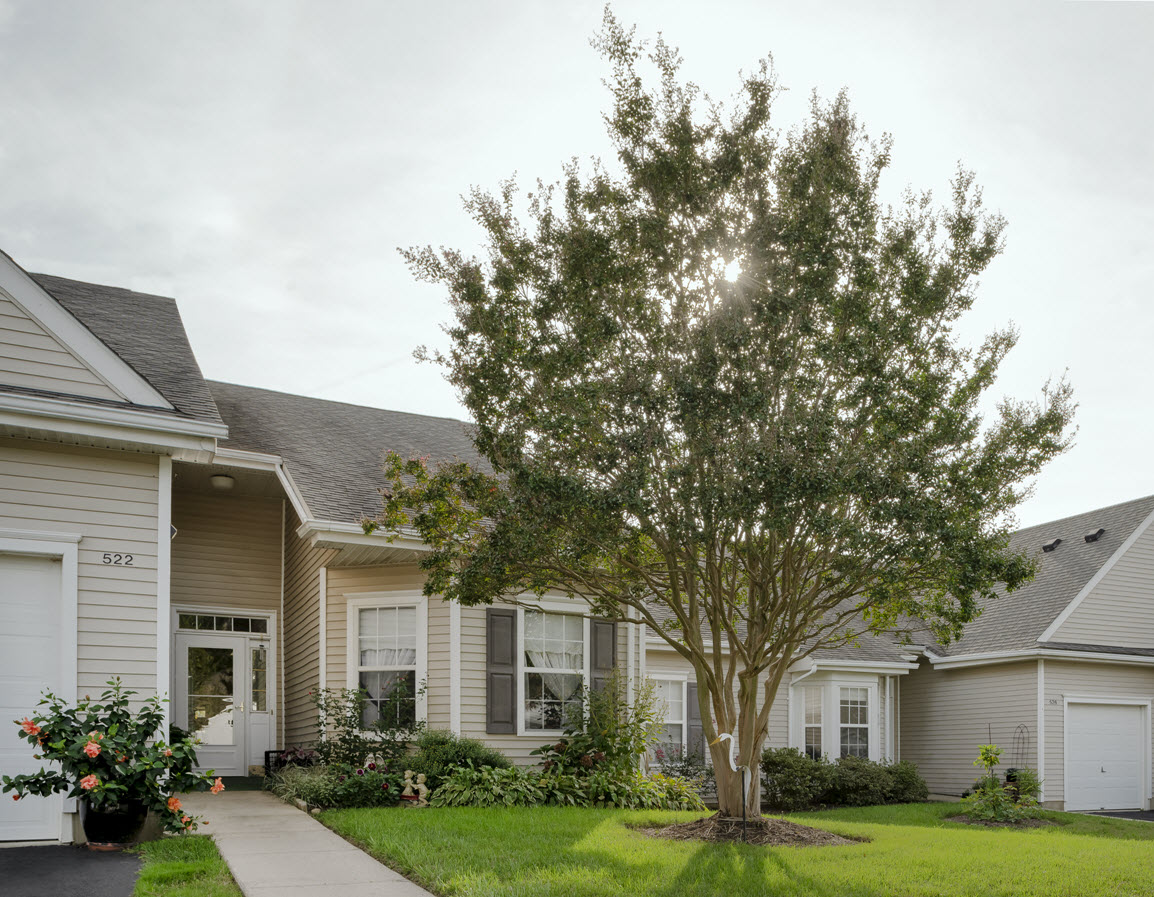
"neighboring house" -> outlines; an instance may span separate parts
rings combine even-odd
[[[398,680],[417,692],[412,711],[436,727],[483,739],[521,762],[552,736],[581,682],[595,682],[616,667],[653,679],[668,706],[666,739],[688,750],[702,750],[693,675],[687,664],[643,626],[590,619],[578,604],[560,596],[517,607],[467,608],[422,596],[418,562],[426,547],[411,534],[365,536],[358,521],[379,511],[382,455],[389,450],[441,459],[476,457],[466,424],[204,380],[172,299],[27,273],[0,252],[0,722],[0,771],[10,775],[35,766],[9,721],[29,714],[45,688],[69,696],[98,693],[113,674],[141,693],[169,695],[172,721],[202,738],[201,761],[225,776],[261,765],[264,751],[309,742],[317,736],[311,691],[364,685],[377,705]],[[1056,805],[1150,805],[1150,700],[1154,693],[1154,531],[1147,534],[1154,498],[1019,533],[1024,546],[1062,536],[1034,584],[993,605],[948,652],[914,648],[884,636],[800,661],[770,715],[770,743],[820,754],[914,759],[938,793],[958,793],[974,776],[970,761],[990,735],[1009,749],[1017,731],[1029,764],[1043,757],[1048,801]],[[0,802],[0,840],[73,840],[76,807],[56,798]],[[1106,747],[1134,773],[1091,773],[1108,766]],[[1102,527],[1098,542],[1080,541]]]

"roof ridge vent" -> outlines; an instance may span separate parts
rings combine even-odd
[[[1060,538],[1056,538],[1049,543],[1044,543],[1042,547],[1044,552],[1052,552],[1060,545],[1063,540]]]
[[[1099,528],[1094,532],[1084,536],[1084,541],[1087,543],[1092,543],[1098,541],[1105,532],[1105,528]]]

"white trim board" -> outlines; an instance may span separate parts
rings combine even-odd
[[[1150,513],[1135,529],[1125,541],[1098,570],[1090,580],[1036,641],[1043,643],[1049,641],[1099,584],[1109,572],[1131,548],[1154,521],[1154,512]]]
[[[172,409],[172,405],[146,380],[66,309],[6,254],[0,251],[0,275],[5,285],[4,292],[26,313],[111,389],[130,403]]]
[[[160,455],[158,465],[157,561],[156,656],[156,694],[162,699],[163,715],[161,737],[166,739],[171,721],[171,670],[173,643],[171,604],[172,552],[171,548],[172,534],[171,526],[172,512],[172,458]]]
[[[977,654],[941,657],[927,654],[933,669],[950,669],[1013,662],[1038,658],[1044,658],[1114,664],[1143,666],[1154,665],[1154,656],[1099,652],[1090,652],[1040,647],[1020,650],[982,653]]]

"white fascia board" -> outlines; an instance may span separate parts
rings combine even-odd
[[[225,424],[170,415],[163,409],[108,406],[65,399],[10,393],[0,393],[0,422],[27,427],[60,429],[66,432],[79,432],[77,428],[88,426],[118,427],[152,433],[217,438],[226,438],[228,430]],[[84,433],[81,435],[109,435],[103,432],[96,434]]]
[[[1043,643],[1049,641],[1109,572],[1130,549],[1154,521],[1154,512],[1150,513],[1136,528],[1126,541],[1118,548],[1037,640]]]
[[[26,313],[70,351],[80,361],[115,392],[134,404],[173,408],[164,396],[48,293],[8,256],[0,251],[0,279],[5,291]]]
[[[349,545],[378,547],[385,548],[392,547],[406,550],[426,552],[432,550],[428,544],[420,540],[398,535],[389,541],[389,534],[378,531],[367,535],[359,524],[313,519],[305,519],[295,532],[298,537],[311,539],[314,543],[321,540]]]
[[[937,669],[948,669],[997,664],[1037,658],[1083,661],[1124,665],[1154,665],[1154,656],[1148,656],[1101,652],[1088,652],[1063,649],[1035,648],[1014,651],[994,652],[953,657],[930,657],[931,664]]]
[[[150,453],[170,454],[181,460],[205,460],[211,457],[216,445],[216,436],[202,432],[206,428],[191,426],[181,432],[175,427],[170,428],[159,426],[156,420],[144,415],[130,420],[114,420],[106,422],[99,419],[100,415],[92,415],[90,420],[79,420],[70,416],[54,416],[7,408],[9,397],[0,395],[0,430],[44,433],[46,438],[56,435],[88,440],[102,440],[118,445],[137,446]]]
[[[822,671],[855,672],[884,673],[895,675],[904,675],[918,668],[918,663],[894,661],[844,661],[833,659],[814,660],[815,670]]]

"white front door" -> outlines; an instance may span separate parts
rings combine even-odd
[[[14,555],[0,555],[0,772],[11,776],[38,771],[45,763],[33,759],[33,747],[19,736],[19,728],[11,721],[33,716],[44,690],[49,689],[70,701],[75,695],[62,693],[61,670],[62,630],[61,609],[62,567],[60,559]],[[60,838],[62,799],[58,794],[48,798],[30,797],[14,802],[10,794],[0,795],[0,840],[54,840]]]
[[[1065,810],[1113,810],[1142,808],[1150,776],[1145,747],[1146,708],[1142,705],[1098,703],[1068,703],[1066,717],[1067,771]]]
[[[177,629],[175,637],[173,723],[197,739],[198,768],[226,776],[247,775],[249,767],[262,764],[264,751],[271,749],[274,728],[271,619],[263,617],[180,612],[177,616]]]

